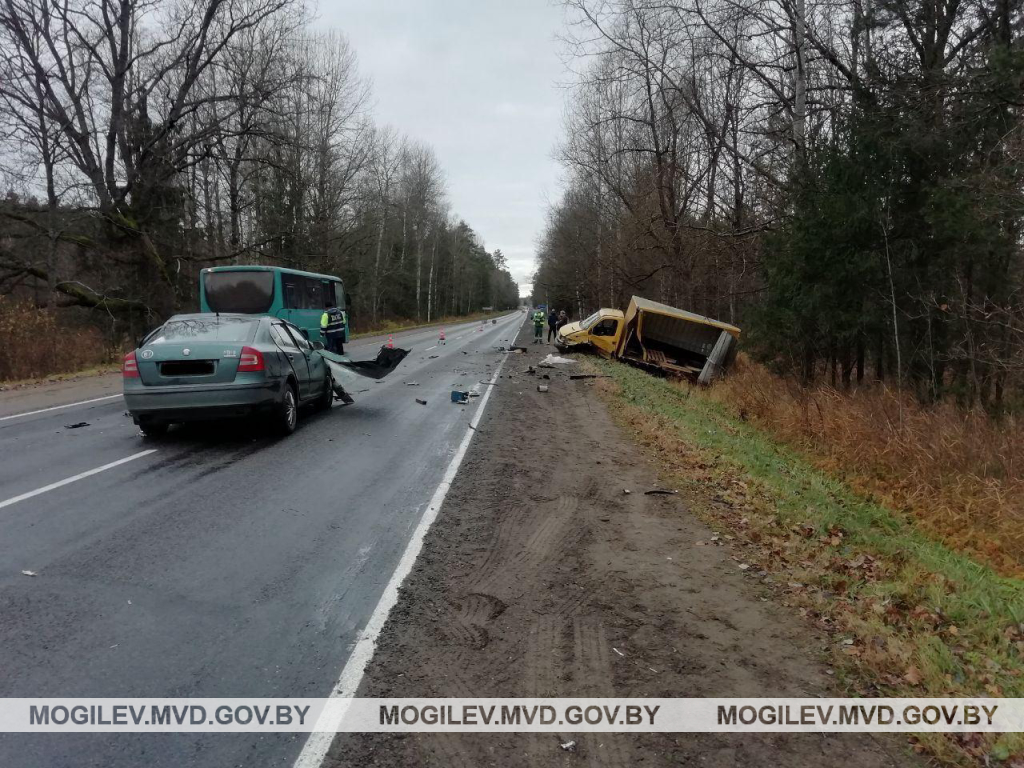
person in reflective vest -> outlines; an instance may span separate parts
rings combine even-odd
[[[546,317],[544,311],[537,309],[534,314],[533,319],[535,331],[533,343],[543,343],[543,330]]]
[[[337,354],[344,354],[345,317],[344,312],[330,304],[321,315],[321,332],[324,337],[326,350]]]

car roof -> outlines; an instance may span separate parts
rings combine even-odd
[[[260,320],[266,316],[241,313],[226,313],[204,312],[188,313],[176,314],[167,319],[168,321],[175,320],[198,320],[221,319],[233,321],[250,320]]]

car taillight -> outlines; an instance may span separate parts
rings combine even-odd
[[[263,371],[265,367],[263,355],[260,351],[251,347],[246,346],[242,348],[239,359],[239,364],[237,370],[240,372],[252,372]]]
[[[138,378],[140,376],[135,352],[133,351],[124,356],[122,370],[123,378]]]

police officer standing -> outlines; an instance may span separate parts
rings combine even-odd
[[[344,354],[345,315],[343,311],[329,303],[321,317],[321,332],[325,339],[325,348],[330,352],[338,354]]]
[[[543,343],[543,330],[546,318],[545,312],[541,309],[538,309],[534,312],[533,319],[535,330],[534,339],[533,343]]]

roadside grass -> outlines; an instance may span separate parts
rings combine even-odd
[[[481,312],[460,316],[447,316],[426,322],[401,319],[389,320],[351,334],[350,338],[356,338],[417,329],[427,327],[461,324],[478,320],[485,320],[502,316],[508,314],[514,310],[504,310],[495,312]]]
[[[728,377],[709,390],[709,396],[810,457],[816,466],[843,479],[887,507],[911,514],[922,528],[951,547],[982,559],[1006,576],[1024,576],[1024,432],[1015,413],[995,418],[980,408],[964,409],[949,401],[924,406],[908,394],[872,382],[843,393],[825,384],[806,388],[740,356]]]
[[[742,562],[753,567],[747,570],[830,636],[828,655],[839,687],[851,695],[907,697],[1024,696],[1024,581],[1005,576],[938,541],[920,528],[914,517],[882,506],[735,414],[713,394],[689,385],[660,379],[619,363],[594,358],[587,363],[610,378],[598,380],[599,390],[613,403],[612,413],[657,457],[668,480],[686,496],[693,511],[742,546]],[[920,734],[914,737],[915,747],[951,764],[1009,761],[1024,755],[1024,738],[1019,734]]]

